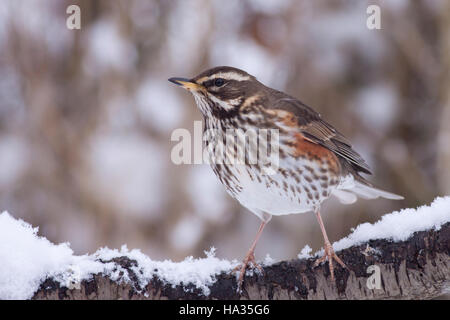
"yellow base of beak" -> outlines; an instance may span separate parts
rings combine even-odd
[[[175,77],[168,79],[168,80],[173,83],[179,85],[188,90],[198,90],[202,87],[201,86],[190,80],[185,78],[179,78]]]

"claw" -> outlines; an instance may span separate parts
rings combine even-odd
[[[252,265],[253,268],[257,268],[261,273],[264,273],[264,271],[260,264],[257,263],[255,259],[254,254],[253,252],[249,252],[244,259],[242,263],[233,269],[232,272],[236,272],[239,271],[238,286],[238,291],[241,291],[243,282],[245,275],[246,270]]]
[[[317,259],[315,263],[314,262],[314,267],[316,267],[320,264],[328,260],[329,264],[329,267],[331,275],[331,280],[335,282],[333,260],[334,260],[339,263],[342,267],[348,269],[348,268],[345,264],[335,253],[333,249],[333,248],[329,242],[325,242],[324,249],[324,254],[322,258]]]

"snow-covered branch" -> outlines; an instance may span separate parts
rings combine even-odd
[[[6,213],[0,214],[0,299],[231,299],[392,299],[433,298],[448,290],[450,278],[450,197],[436,199],[431,205],[413,209],[406,209],[383,216],[376,224],[361,224],[347,237],[335,243],[334,248],[350,270],[337,267],[336,284],[331,283],[327,264],[313,268],[315,256],[308,256],[305,249],[299,259],[274,263],[265,262],[263,274],[249,274],[245,279],[243,291],[238,294],[236,279],[230,272],[237,262],[224,260],[215,257],[214,249],[206,253],[206,258],[196,259],[191,257],[177,263],[170,261],[154,261],[137,250],[129,250],[124,246],[120,250],[100,249],[94,255],[75,256],[67,244],[54,245],[47,240],[36,235],[37,229],[22,221],[16,220]]]

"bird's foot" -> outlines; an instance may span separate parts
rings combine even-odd
[[[324,252],[325,250],[323,257],[320,258],[315,261],[314,267],[316,267],[320,264],[327,260],[328,260],[331,277],[331,279],[333,282],[335,281],[334,272],[333,260],[337,261],[343,268],[348,268],[345,264],[335,253],[331,244],[327,241],[324,245]]]
[[[241,264],[234,268],[232,272],[236,272],[239,271],[238,286],[238,291],[241,291],[246,271],[249,267],[256,268],[262,273],[264,273],[264,271],[260,264],[257,263],[254,256],[254,252],[250,251],[249,251],[244,259]]]

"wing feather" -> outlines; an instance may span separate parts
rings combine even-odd
[[[371,174],[370,169],[365,161],[352,147],[348,139],[334,128],[333,126],[322,119],[320,114],[298,100],[289,96],[280,97],[271,104],[271,109],[279,109],[291,112],[295,116],[300,128],[301,133],[312,142],[323,146],[336,154],[349,163],[356,171]]]

